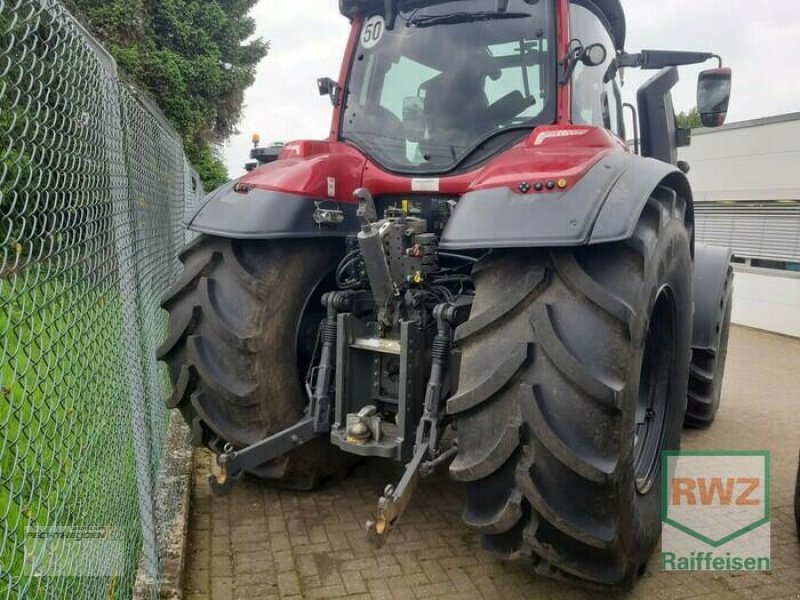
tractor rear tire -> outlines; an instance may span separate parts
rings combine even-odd
[[[447,402],[458,434],[458,453],[450,468],[451,478],[466,483],[466,504],[462,517],[467,525],[481,533],[484,547],[501,558],[529,560],[537,573],[607,590],[631,587],[643,570],[661,534],[661,451],[678,449],[687,396],[692,310],[692,263],[685,202],[669,189],[659,188],[648,202],[630,241],[583,248],[509,250],[495,253],[475,266],[476,296],[470,320],[455,331],[462,354],[458,392]]]
[[[306,402],[298,356],[310,335],[312,348],[322,309],[319,299],[321,285],[336,266],[339,255],[330,242],[319,240],[243,241],[201,236],[182,251],[183,275],[163,297],[161,305],[169,314],[169,334],[156,354],[167,366],[173,389],[166,406],[179,409],[191,429],[193,445],[204,445],[219,455],[228,443],[238,450],[300,421]],[[249,473],[292,489],[313,489],[323,478],[344,471],[353,460],[330,445],[328,438],[324,435]]]
[[[716,343],[713,349],[693,349],[688,389],[687,412],[685,416],[685,425],[693,428],[704,429],[710,427],[716,416],[720,403],[726,360],[732,310],[733,280],[733,270],[730,265],[720,301],[716,329]]]

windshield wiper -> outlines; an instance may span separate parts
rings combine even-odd
[[[468,23],[482,21],[514,19],[530,18],[534,15],[528,13],[518,12],[490,11],[481,11],[477,12],[462,12],[439,15],[422,15],[418,17],[411,17],[407,22],[407,26],[426,27],[437,25]]]

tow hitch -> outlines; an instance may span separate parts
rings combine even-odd
[[[377,548],[382,547],[409,505],[411,497],[421,477],[426,477],[435,471],[436,467],[451,460],[457,452],[457,446],[454,445],[442,453],[440,447],[443,419],[442,405],[444,380],[452,344],[452,329],[464,321],[468,316],[471,304],[440,304],[434,308],[433,314],[437,324],[437,333],[433,341],[431,373],[426,388],[424,410],[417,429],[413,457],[407,464],[402,477],[396,486],[389,484],[384,490],[384,495],[379,499],[376,518],[366,521],[366,532],[368,541]]]

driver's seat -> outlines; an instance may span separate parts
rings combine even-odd
[[[485,131],[487,114],[489,103],[484,88],[486,74],[472,72],[462,73],[443,73],[430,81],[425,85],[424,111],[427,127],[427,140],[421,143],[420,148],[423,153],[434,157],[439,156],[443,158],[435,162],[453,162],[453,151],[459,154],[470,145]]]

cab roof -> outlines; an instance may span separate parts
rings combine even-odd
[[[339,0],[340,11],[344,16],[351,18],[358,14],[372,14],[386,10],[386,4],[393,5],[401,10],[408,10],[428,5],[450,2],[455,0]],[[578,4],[594,4],[605,16],[609,24],[617,51],[624,50],[626,35],[626,23],[623,9],[620,0],[578,0]]]

